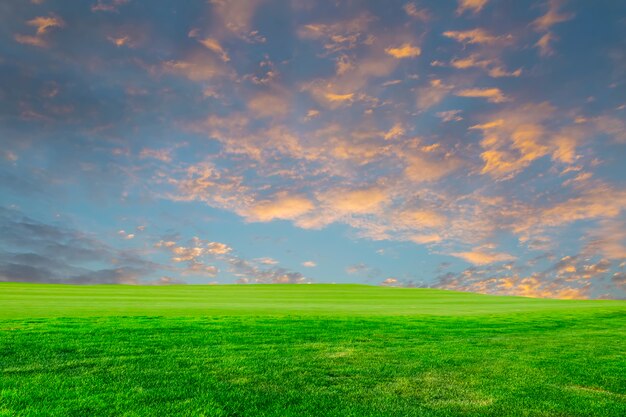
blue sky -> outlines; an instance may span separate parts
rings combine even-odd
[[[431,1],[143,1],[131,0],[67,1],[7,1],[0,5],[0,281],[159,284],[356,282],[375,285],[426,286],[485,293],[564,298],[623,298],[626,294],[626,40],[626,4],[620,1],[505,1],[485,0]]]

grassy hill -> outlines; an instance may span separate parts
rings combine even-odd
[[[116,286],[74,286],[1,283],[0,288],[0,416],[172,416],[482,416],[625,416],[626,406],[626,302],[553,300],[490,296],[429,289],[405,289],[347,285],[174,286],[162,287]]]

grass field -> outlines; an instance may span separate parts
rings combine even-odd
[[[116,286],[73,286],[0,283],[0,416],[457,416],[626,416],[626,301],[571,301],[500,297],[426,289],[404,289],[349,285],[178,286],[160,287]]]

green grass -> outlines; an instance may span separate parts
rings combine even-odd
[[[402,289],[349,285],[181,286],[162,287],[41,285],[0,283],[0,416],[428,416],[626,416],[626,303],[622,301],[568,301],[489,296],[427,289]]]

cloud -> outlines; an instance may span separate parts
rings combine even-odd
[[[461,97],[478,98],[484,98],[488,101],[494,103],[500,103],[512,100],[509,97],[505,96],[499,88],[473,88],[471,89],[466,89],[458,91],[454,94]]]
[[[137,284],[145,282],[162,266],[149,260],[132,250],[120,250],[112,247],[93,236],[62,225],[42,223],[26,216],[16,209],[0,208],[0,281],[41,282],[87,284],[112,283]],[[92,265],[105,265],[104,268],[94,269]]]
[[[438,79],[434,79],[429,82],[429,85],[418,88],[417,93],[417,106],[419,110],[425,110],[438,104],[443,101],[443,100],[454,87],[453,86],[444,84],[442,80]]]
[[[367,34],[368,25],[376,19],[368,13],[362,13],[352,18],[330,22],[324,22],[310,23],[299,27],[297,32],[299,37],[304,39],[321,40],[326,51],[330,53],[353,49],[358,45],[369,41]]]
[[[539,48],[540,55],[545,57],[553,55],[554,51],[551,45],[557,39],[551,32],[547,32],[539,39],[535,45],[535,47]]]
[[[44,36],[53,28],[61,28],[65,27],[65,22],[58,16],[52,14],[48,16],[40,16],[32,19],[26,22],[27,25],[32,26],[36,28],[36,33],[33,37],[32,35],[15,34],[14,39],[17,43],[40,47],[47,47],[48,43]]]
[[[495,178],[504,179],[510,178],[530,166],[532,162],[545,156],[549,155],[553,161],[564,164],[574,164],[580,157],[578,149],[593,136],[599,134],[603,128],[595,122],[563,124],[556,126],[552,123],[554,115],[559,111],[548,102],[542,103],[529,103],[496,111],[484,123],[471,126],[469,130],[477,130],[482,132],[483,138],[480,143],[483,150],[481,157],[485,163],[481,173],[488,173]],[[610,136],[619,136],[619,129],[612,130]]]
[[[126,45],[131,46],[131,38],[128,36],[107,36],[107,39],[111,42],[117,47],[121,47]]]
[[[150,158],[158,160],[169,164],[172,160],[171,150],[167,149],[151,149],[145,148],[140,151],[139,157],[143,159]]]
[[[135,234],[131,233],[128,233],[124,230],[120,230],[116,233],[124,239],[129,240],[130,240],[135,238]]]
[[[392,277],[388,277],[390,278],[387,278],[379,284],[382,286],[397,286],[399,283],[397,279]]]
[[[527,221],[518,225],[519,229],[532,225],[539,225],[543,227],[553,227],[560,226],[577,221],[595,219],[613,219],[618,217],[623,211],[626,206],[626,189],[617,189],[605,184],[596,183],[580,190],[577,194],[568,196],[568,198],[549,206],[541,208],[536,218],[527,219]],[[606,196],[612,196],[608,200]]]
[[[438,152],[431,155],[426,152],[404,151],[399,154],[405,162],[405,166],[404,173],[407,179],[415,183],[420,183],[436,181],[444,177],[459,168],[460,164],[459,160],[455,158],[452,154]]]
[[[262,43],[266,41],[265,37],[252,27],[253,19],[257,9],[261,2],[260,0],[208,0],[212,6],[214,30],[221,36],[231,35],[251,43]]]
[[[181,60],[173,60],[167,61],[162,64],[162,70],[166,73],[177,74],[185,77],[192,81],[204,81],[226,75],[227,71],[221,62],[216,61],[214,58],[206,54],[200,54],[190,55],[187,59]]]
[[[405,43],[397,47],[390,47],[385,49],[385,52],[395,58],[401,59],[404,58],[413,58],[418,56],[421,54],[421,50],[419,47],[411,45],[410,43]]]
[[[254,260],[260,263],[260,264],[267,265],[275,265],[279,263],[278,261],[272,258],[266,257],[262,257],[264,258],[258,258]]]
[[[626,290],[626,272],[615,272],[612,277],[611,279],[613,284],[619,288]]]
[[[333,102],[337,102],[352,101],[354,94],[355,93],[343,94],[338,94],[332,93],[328,92],[330,93],[325,93],[325,97],[330,101]]]
[[[232,251],[231,247],[223,243],[217,242],[210,242],[206,244],[207,250],[207,252],[211,254],[218,255],[223,255],[228,253]]]
[[[313,261],[304,261],[303,263],[302,261],[302,266],[309,268],[312,268],[317,266],[317,263]]]
[[[97,0],[96,4],[91,7],[91,12],[112,12],[116,13],[119,12],[119,7],[127,3],[131,0]]]
[[[466,260],[466,261],[475,265],[486,265],[491,264],[497,262],[503,262],[510,261],[515,259],[515,257],[511,255],[506,253],[501,253],[493,252],[480,248],[478,248],[473,250],[464,252],[460,252],[450,253],[454,256]]]
[[[357,275],[372,279],[380,276],[382,272],[378,268],[372,267],[363,263],[359,263],[350,265],[345,269],[346,273],[353,275]]]
[[[410,236],[408,240],[409,240],[420,245],[425,245],[437,243],[442,241],[444,239],[441,235],[434,233],[430,234],[415,234]]]
[[[389,131],[384,134],[384,138],[385,140],[389,140],[397,138],[403,136],[405,133],[405,131],[401,124],[395,124]]]
[[[275,117],[287,115],[290,111],[292,106],[287,92],[280,89],[274,89],[269,91],[264,91],[253,94],[248,100],[247,105],[249,110],[257,117]]]
[[[219,242],[208,242],[197,237],[192,237],[184,246],[175,241],[166,241],[162,240],[153,245],[157,248],[163,249],[171,253],[171,261],[175,264],[184,264],[184,266],[176,266],[170,269],[184,276],[187,276],[215,278],[219,272],[218,266],[207,264],[207,260],[228,259],[229,254],[233,249],[227,245]]]
[[[472,54],[465,58],[456,58],[451,61],[450,65],[455,68],[461,69],[474,68],[480,68],[486,71],[488,75],[494,78],[507,77],[518,77],[522,74],[522,70],[518,69],[514,71],[508,71],[504,69],[498,59],[484,59],[479,56],[479,54]]]
[[[219,41],[213,38],[205,38],[201,39],[198,39],[199,44],[200,43],[208,49],[214,52],[219,56],[222,61],[226,62],[230,62],[230,57],[220,44]]]
[[[538,274],[527,276],[516,274],[488,275],[472,269],[468,269],[458,275],[451,273],[446,274],[440,277],[438,282],[435,286],[440,288],[500,295],[513,295],[538,298],[583,299],[589,297],[590,292],[589,285],[582,285],[574,283],[560,282],[550,279],[544,274]]]
[[[488,33],[485,29],[479,28],[474,29],[465,31],[447,31],[443,33],[444,36],[455,40],[461,43],[472,44],[495,44],[512,40],[512,35],[494,36]]]
[[[250,221],[268,222],[276,219],[283,220],[295,219],[311,211],[314,207],[313,203],[307,198],[301,195],[291,194],[286,191],[281,191],[267,199],[254,202],[244,215]]]
[[[284,268],[277,267],[265,268],[260,268],[258,265],[243,258],[235,256],[231,256],[226,259],[229,266],[229,271],[239,278],[235,283],[246,284],[250,283],[273,284],[303,284],[311,282],[311,280],[299,272],[290,271]]]
[[[398,213],[398,219],[409,227],[414,229],[431,228],[436,228],[444,226],[447,221],[447,217],[443,214],[434,210],[416,209],[409,209]]]
[[[414,19],[419,20],[423,22],[427,22],[431,19],[431,15],[429,11],[424,8],[418,9],[415,3],[407,3],[403,8],[407,15]]]
[[[537,31],[546,31],[550,29],[553,25],[564,22],[570,20],[574,18],[574,13],[566,12],[561,12],[560,9],[564,1],[562,0],[548,0],[547,3],[548,9],[546,13],[535,20],[532,24]]]
[[[334,189],[321,193],[317,196],[320,201],[333,212],[340,216],[345,215],[375,213],[388,198],[388,196],[384,189],[376,186],[357,189],[346,189],[340,188]]]
[[[554,50],[552,44],[559,39],[549,30],[556,24],[565,22],[574,18],[575,14],[573,13],[563,13],[559,11],[564,2],[563,0],[547,0],[548,11],[531,23],[537,32],[545,32],[535,44],[534,46],[538,48],[540,56],[547,57],[554,54]]]
[[[458,0],[457,14],[462,14],[466,11],[470,11],[473,13],[477,13],[481,11],[483,7],[487,4],[488,0]]]
[[[35,36],[16,34],[14,36],[15,41],[21,44],[25,44],[33,46],[41,47],[45,47],[47,46],[47,42],[43,39],[41,37]]]
[[[65,26],[65,22],[59,17],[54,15],[50,15],[48,16],[43,16],[37,17],[28,21],[27,20],[27,25],[36,27],[36,34],[39,36],[47,33],[49,29],[54,28],[62,28]]]
[[[443,122],[450,122],[454,121],[458,122],[463,120],[463,116],[460,116],[461,110],[448,110],[450,111],[437,112],[437,116],[441,118]]]

